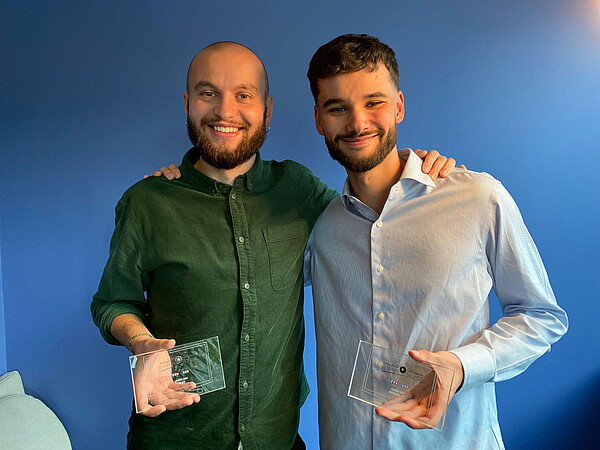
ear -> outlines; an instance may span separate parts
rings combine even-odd
[[[319,111],[317,105],[315,105],[314,108],[315,125],[317,130],[320,135],[324,136],[323,128],[322,127],[320,122],[320,118]]]
[[[396,124],[399,124],[404,118],[404,111],[405,113],[404,104],[404,100],[403,93],[399,90],[397,94],[395,102],[396,112]]]
[[[189,113],[189,96],[187,92],[184,92],[183,96],[184,102],[184,108],[187,116]]]
[[[274,97],[270,96],[266,98],[265,106],[266,110],[265,115],[265,121],[266,125],[270,125],[271,117],[272,119],[273,107],[273,98]]]

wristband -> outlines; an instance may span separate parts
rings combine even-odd
[[[143,336],[147,336],[151,338],[154,338],[154,336],[148,333],[140,333],[133,336],[129,339],[128,345],[128,349],[133,353],[132,346],[132,341],[136,338]]]

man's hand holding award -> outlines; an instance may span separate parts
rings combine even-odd
[[[392,421],[402,422],[414,429],[443,429],[447,407],[455,392],[462,383],[463,373],[461,362],[454,354],[447,352],[410,351],[409,356],[360,340],[358,348],[348,395],[359,400],[377,407],[375,411],[380,416]]]
[[[225,382],[218,337],[215,337],[172,347],[168,349],[161,349],[140,353],[129,357],[136,412],[149,417],[155,417],[167,410],[172,410],[184,408],[200,401],[200,394],[204,394],[225,388]]]

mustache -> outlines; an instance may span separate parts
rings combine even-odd
[[[338,135],[335,137],[335,141],[346,139],[354,139],[363,137],[368,136],[372,136],[376,135],[382,138],[385,134],[385,130],[381,128],[377,128],[377,129],[373,131],[357,132],[352,132],[345,134]]]

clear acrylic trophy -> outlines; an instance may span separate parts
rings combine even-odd
[[[134,355],[129,357],[135,404],[137,413],[156,405],[168,405],[194,393],[202,395],[225,388],[225,381],[218,335],[214,337],[176,346],[168,350],[162,350]]]
[[[349,388],[348,396],[372,405],[382,407],[398,414],[404,414],[430,427],[442,431],[446,415],[446,409],[449,403],[454,381],[454,370],[436,365],[419,363],[407,355],[360,340]],[[444,408],[438,423],[431,422],[436,420],[436,415]]]

